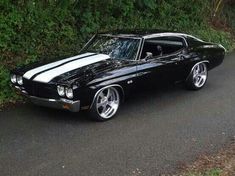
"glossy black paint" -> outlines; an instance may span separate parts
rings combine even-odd
[[[140,37],[142,43],[137,55],[138,56],[136,60],[116,60],[110,59],[92,64],[60,75],[52,80],[48,83],[39,83],[29,80],[24,79],[24,88],[30,95],[47,98],[60,99],[56,89],[57,85],[64,85],[70,87],[75,85],[78,87],[74,91],[74,96],[73,100],[80,100],[82,108],[90,106],[97,91],[106,86],[112,85],[117,87],[123,97],[132,89],[141,85],[147,86],[152,84],[157,85],[161,84],[166,81],[170,81],[174,82],[179,81],[185,81],[190,73],[193,66],[198,62],[205,61],[209,70],[221,64],[224,58],[225,50],[221,45],[196,40],[184,34],[174,34],[177,36],[182,37],[185,41],[185,45],[184,49],[173,54],[155,58],[147,59],[140,59],[141,51],[146,35],[151,35],[152,33],[148,32],[136,33],[128,33],[128,37]],[[12,73],[22,75],[27,71],[35,67],[35,65],[31,65],[13,70]],[[121,36],[124,33],[115,33],[115,35]],[[156,33],[163,33],[159,31]]]

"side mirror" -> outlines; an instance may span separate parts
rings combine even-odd
[[[186,49],[185,48],[179,56],[181,60],[187,59],[191,58],[189,51]]]
[[[143,59],[147,60],[153,58],[153,54],[150,52],[146,52],[146,57]]]
[[[185,55],[189,53],[188,49],[184,49],[181,51],[183,52],[181,53]]]

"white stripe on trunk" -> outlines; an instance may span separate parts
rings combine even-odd
[[[78,59],[82,57],[88,56],[94,53],[86,53],[84,54],[83,54],[75,56],[61,60],[51,63],[35,68],[26,72],[23,76],[24,78],[28,79],[32,78],[35,74],[40,73],[42,71],[55,67],[66,62],[70,61],[74,59]]]
[[[99,54],[97,55],[96,55],[88,57],[74,61],[68,63],[56,68],[50,70],[42,73],[43,74],[40,74],[34,78],[34,81],[42,82],[43,83],[47,83],[51,81],[54,78],[60,75],[73,70],[89,65],[97,62],[105,60],[111,58],[107,55],[103,54]]]

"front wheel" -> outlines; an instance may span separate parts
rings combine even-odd
[[[186,87],[189,89],[194,90],[198,90],[202,88],[205,84],[207,80],[208,76],[208,74],[207,65],[204,63],[199,63],[195,65],[192,70],[189,76],[186,81]]]
[[[107,87],[109,88],[102,89],[99,91],[98,91],[93,103],[89,112],[91,117],[96,120],[99,121],[105,121],[110,119],[116,114],[120,104],[120,96],[118,90],[114,87]]]

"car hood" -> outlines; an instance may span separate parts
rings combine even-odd
[[[87,53],[81,54],[76,56],[64,59],[44,65],[28,70],[23,74],[23,78],[37,82],[46,83],[53,83],[66,85],[77,84],[81,85],[87,83],[93,79],[99,77],[102,73],[106,73],[119,67],[123,66],[128,61],[120,61],[112,59],[107,55],[104,54]]]

